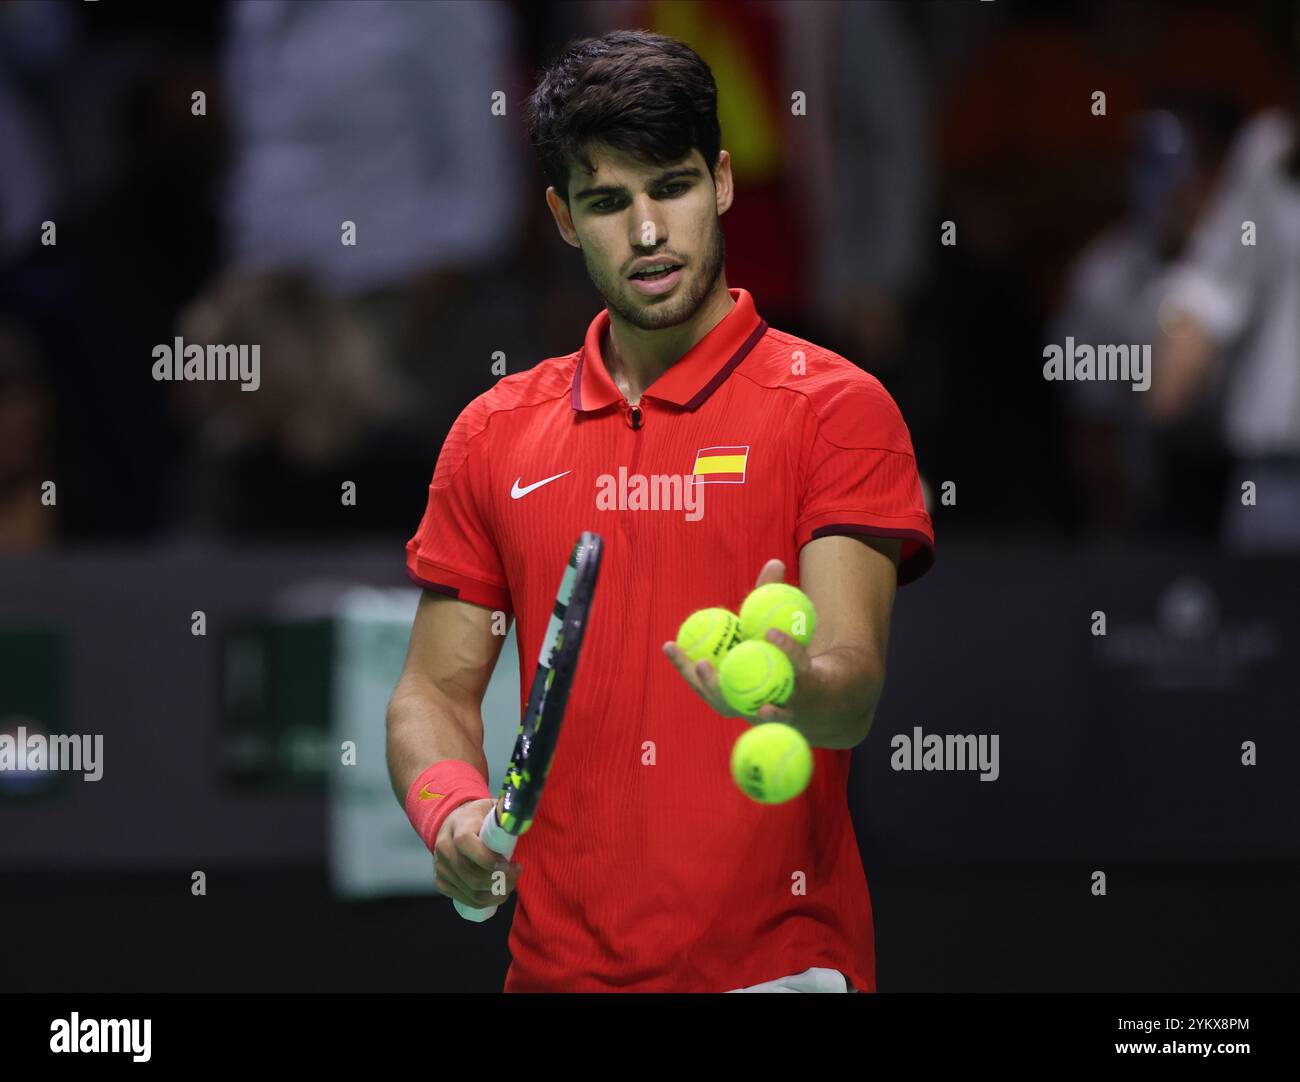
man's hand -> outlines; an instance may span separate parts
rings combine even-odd
[[[521,868],[520,864],[511,864],[486,847],[478,835],[487,814],[491,812],[495,802],[491,797],[464,803],[451,813],[440,828],[433,857],[436,887],[439,892],[474,908],[486,908],[503,904],[515,887]],[[498,871],[506,873],[503,880],[495,876]],[[498,883],[499,894],[493,891],[494,883]]]
[[[818,608],[814,640],[805,648],[781,632],[769,630],[765,638],[784,652],[795,670],[796,690],[783,706],[765,705],[751,718],[732,710],[721,695],[714,666],[709,661],[690,662],[672,641],[664,644],[663,650],[692,689],[723,717],[744,717],[750,724],[775,721],[795,726],[815,748],[847,749],[862,741],[870,730],[884,685],[886,653],[902,540],[864,536],[832,535],[811,540],[800,549],[799,585]],[[785,567],[779,559],[766,562],[755,586],[784,581]]]
[[[671,640],[663,644],[664,651],[676,669],[698,695],[723,717],[746,717],[730,707],[721,693],[715,667],[707,659],[692,663],[676,644]],[[794,716],[792,710],[796,703],[801,682],[810,673],[810,661],[807,649],[792,638],[772,628],[766,635],[767,640],[782,649],[789,658],[794,669],[796,690],[784,708],[768,705],[761,707],[758,716],[759,721],[783,721],[788,723]],[[754,587],[785,581],[785,565],[780,559],[770,559],[760,571]]]

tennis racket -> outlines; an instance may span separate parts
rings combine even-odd
[[[565,707],[574,678],[601,563],[603,544],[600,534],[583,532],[571,553],[558,590],[555,605],[540,650],[537,669],[513,753],[498,800],[484,820],[478,836],[488,848],[508,860],[512,855],[518,838],[531,827],[550,768]],[[455,900],[456,911],[467,920],[482,922],[492,917],[498,907],[476,908]]]

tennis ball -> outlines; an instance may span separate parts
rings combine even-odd
[[[774,644],[759,640],[741,641],[724,656],[718,668],[718,683],[724,698],[732,708],[745,715],[755,715],[763,704],[781,705],[787,701],[794,689],[794,670],[789,658]]]
[[[807,595],[794,586],[782,583],[771,583],[757,588],[748,595],[740,610],[740,630],[743,638],[762,640],[768,629],[775,628],[789,635],[805,647],[811,640],[816,622],[815,608]]]
[[[740,640],[738,616],[723,608],[707,608],[692,613],[682,624],[677,634],[676,645],[694,662],[707,659],[717,665],[725,654]]]
[[[766,804],[779,804],[797,797],[808,785],[813,769],[813,759],[810,747],[804,736],[791,726],[778,722],[771,722],[755,726],[743,734],[734,745],[731,758],[732,776],[742,791],[755,801]]]

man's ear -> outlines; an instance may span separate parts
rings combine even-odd
[[[729,155],[726,150],[720,150],[717,163],[714,170],[714,179],[717,202],[717,212],[719,216],[725,213],[732,204],[734,196],[734,184]]]
[[[552,185],[546,189],[546,200],[560,234],[567,243],[575,247],[581,247],[573,223],[570,209],[560,197]]]

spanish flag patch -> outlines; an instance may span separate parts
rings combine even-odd
[[[692,476],[697,483],[743,483],[745,478],[749,445],[742,446],[721,446],[704,448],[697,451]]]

